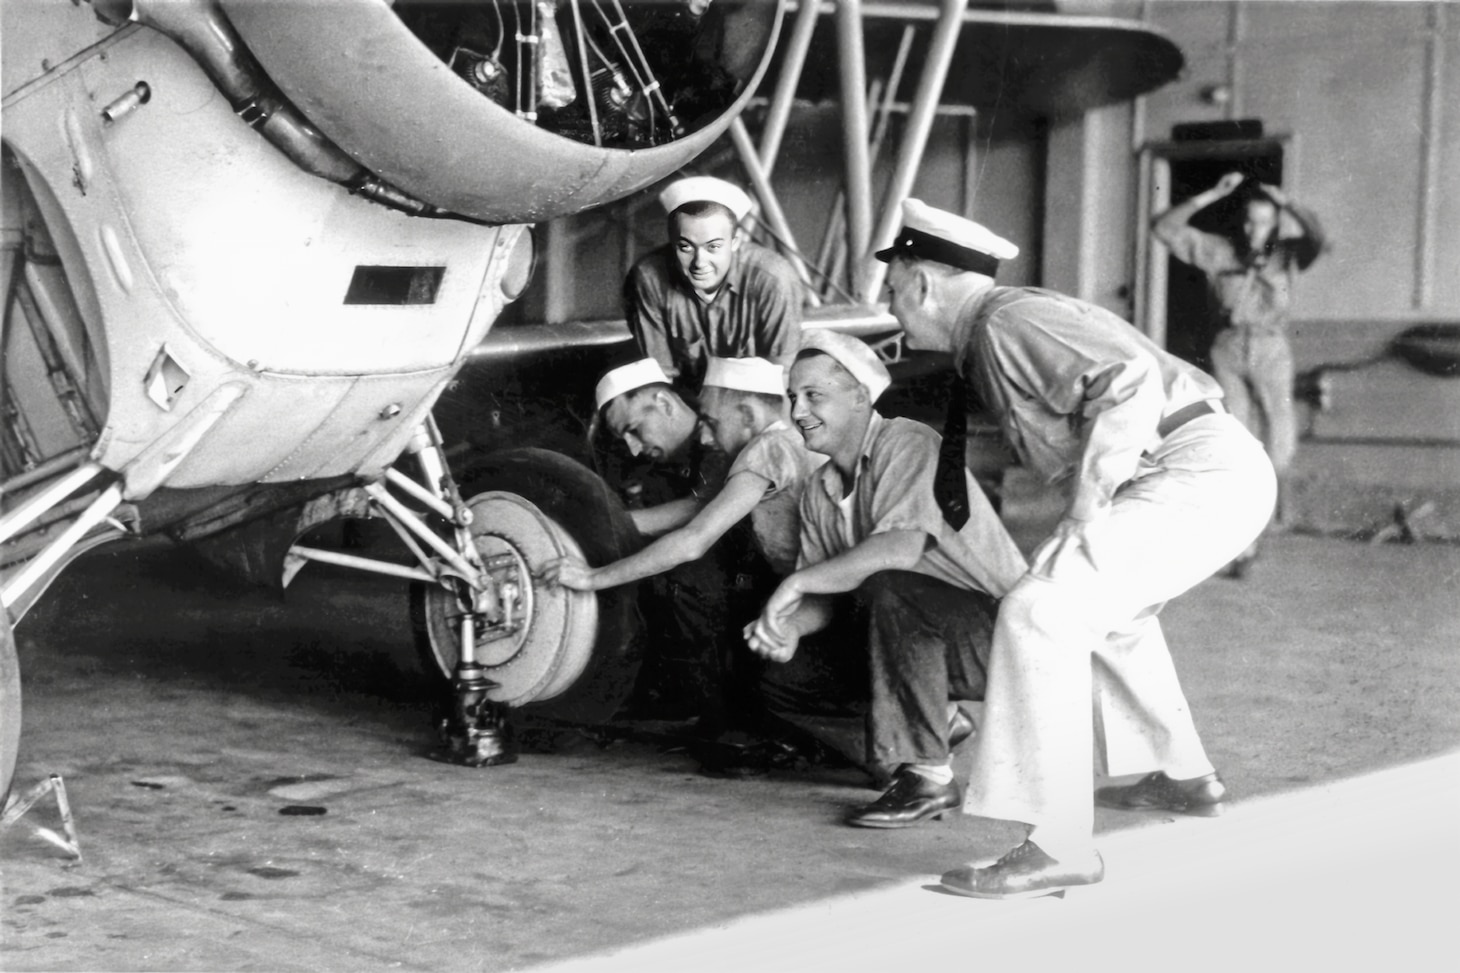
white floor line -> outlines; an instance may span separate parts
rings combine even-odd
[[[937,875],[887,888],[829,899],[540,969],[544,973],[682,971],[686,973],[846,971],[1081,970],[1267,971],[1460,970],[1460,753],[1309,789],[1235,804],[1219,819],[1192,818],[1099,836],[1108,878],[1097,886],[1069,891],[1067,898],[991,903],[937,893]]]

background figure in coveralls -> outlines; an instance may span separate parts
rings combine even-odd
[[[1297,447],[1297,426],[1293,396],[1293,358],[1286,328],[1295,277],[1313,263],[1324,249],[1324,237],[1316,216],[1275,186],[1247,181],[1240,172],[1230,172],[1213,187],[1154,217],[1152,230],[1176,258],[1199,269],[1206,276],[1216,319],[1211,353],[1212,371],[1224,391],[1226,408],[1262,441],[1282,484]],[[1189,224],[1198,211],[1240,190],[1246,194],[1241,231],[1230,236],[1203,232]],[[1257,553],[1256,541],[1230,565],[1228,574],[1241,578]],[[1280,501],[1277,514],[1280,523],[1285,512]]]

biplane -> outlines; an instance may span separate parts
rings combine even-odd
[[[807,327],[836,327],[876,339],[895,358],[896,325],[877,302],[882,281],[869,254],[892,235],[940,107],[1003,104],[1030,114],[1072,113],[1154,89],[1181,70],[1182,54],[1164,35],[1140,23],[967,3],[744,0],[395,0],[6,0],[3,4],[3,331],[0,335],[0,603],[0,795],[9,791],[20,731],[20,687],[12,629],[70,561],[99,546],[160,534],[206,549],[245,578],[281,586],[314,561],[410,581],[429,654],[454,687],[444,733],[455,760],[480,766],[498,762],[503,713],[528,707],[581,720],[606,719],[628,694],[637,662],[633,607],[626,593],[583,594],[537,584],[535,565],[565,553],[612,558],[627,541],[627,514],[592,469],[529,440],[480,458],[461,476],[432,409],[464,370],[625,341],[622,321],[561,321],[493,327],[533,278],[540,234],[561,218],[602,206],[630,212],[646,189],[688,165],[734,167],[759,198],[758,230],[789,255],[818,298]],[[842,110],[840,201],[814,255],[801,247],[772,182],[780,146],[804,105],[831,100]],[[360,517],[381,522],[399,545],[395,558],[308,542],[324,524]],[[879,154],[891,174],[874,192]]]

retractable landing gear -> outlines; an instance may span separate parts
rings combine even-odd
[[[639,664],[633,591],[596,594],[547,585],[540,580],[543,565],[566,556],[601,564],[624,556],[636,535],[627,513],[595,474],[564,456],[533,449],[508,450],[482,457],[468,482],[475,488],[491,487],[465,500],[447,464],[434,421],[425,421],[409,448],[420,468],[417,480],[395,469],[361,487],[373,513],[392,527],[416,563],[406,564],[294,544],[285,559],[284,584],[308,561],[319,561],[411,580],[411,613],[428,669],[438,671],[452,693],[446,716],[437,722],[441,746],[433,758],[472,767],[496,766],[517,760],[508,716],[529,706],[533,716],[591,723],[608,719],[630,692]]]

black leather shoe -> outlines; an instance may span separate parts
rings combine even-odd
[[[961,708],[955,708],[955,712],[950,720],[947,736],[947,747],[950,752],[974,733],[977,727],[973,719]]]
[[[721,778],[743,778],[761,776],[776,770],[803,770],[810,766],[810,760],[794,745],[788,742],[770,738],[737,740],[734,736],[728,734],[721,737],[690,748],[700,759],[699,772],[706,776]]]
[[[1067,887],[1096,884],[1103,879],[1104,871],[1103,861],[1098,852],[1092,851],[1090,859],[1067,863],[1056,861],[1031,841],[1027,840],[993,864],[985,867],[966,866],[946,872],[941,878],[941,884],[947,890],[956,894],[985,899],[1017,899],[1048,895],[1062,896]]]
[[[1216,816],[1222,812],[1226,789],[1217,773],[1180,781],[1174,780],[1161,771],[1156,771],[1131,785],[1102,788],[1095,793],[1096,803],[1101,806],[1122,809],[1159,809],[1203,816]]]
[[[927,818],[940,818],[949,810],[960,806],[962,798],[961,790],[956,780],[939,785],[926,777],[911,770],[903,769],[896,774],[889,789],[876,801],[858,810],[848,817],[847,823],[853,826],[873,828],[900,828],[912,826]]]

